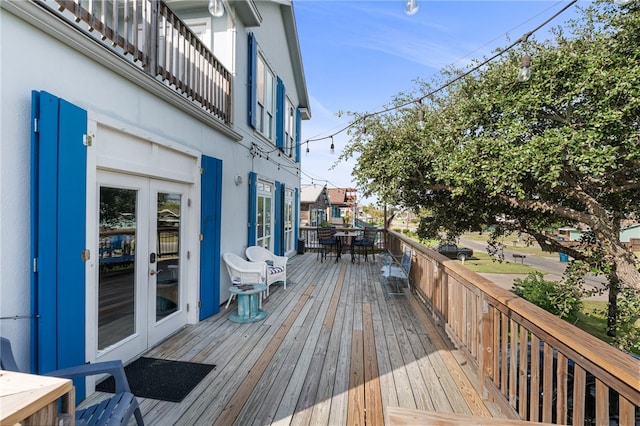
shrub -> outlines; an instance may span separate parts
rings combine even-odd
[[[581,309],[581,304],[582,290],[576,286],[562,281],[558,282],[545,280],[543,275],[539,270],[531,273],[524,279],[515,278],[513,288],[514,293],[523,298],[553,314],[563,319],[574,323]]]

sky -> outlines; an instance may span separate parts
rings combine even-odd
[[[301,140],[302,184],[326,184],[328,188],[345,187],[357,187],[351,176],[354,161],[337,163],[338,157],[348,140],[346,132],[336,133],[349,125],[349,115],[337,116],[338,111],[374,112],[381,109],[399,93],[411,93],[417,88],[417,79],[428,81],[443,69],[452,65],[459,69],[468,69],[473,62],[493,55],[496,50],[506,47],[526,33],[536,28],[564,7],[569,1],[546,0],[530,1],[497,0],[493,1],[417,0],[420,9],[414,15],[408,16],[404,10],[405,0],[293,0],[296,21],[312,116],[311,120],[303,121]],[[579,1],[531,37],[539,41],[549,37],[549,30],[576,16],[578,6],[586,4]],[[331,139],[308,142],[309,154],[305,154],[308,139],[334,136],[335,154],[330,154]],[[375,198],[359,199],[361,205],[375,203]]]

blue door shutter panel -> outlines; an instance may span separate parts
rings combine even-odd
[[[222,161],[208,156],[202,156],[201,165],[203,172],[201,176],[201,231],[202,237],[200,249],[200,308],[199,319],[202,320],[219,312],[220,300],[220,267],[221,257],[220,248],[222,189]]]
[[[38,317],[33,332],[36,344],[32,346],[32,371],[42,373],[85,363],[85,265],[82,256],[85,250],[86,232],[86,148],[84,140],[87,130],[87,113],[82,109],[48,93],[33,91],[32,115],[38,120],[32,136],[32,159],[34,179],[32,199],[36,201],[31,210],[32,231],[32,253],[37,267],[32,273],[32,304]],[[85,393],[84,379],[74,381],[77,400],[83,400]]]
[[[299,188],[295,188],[294,195],[294,225],[293,223],[294,231],[294,246],[297,253],[298,248],[298,244],[299,228],[300,213],[299,198]]]
[[[283,81],[277,76],[276,97],[276,146],[282,151],[284,151],[284,142],[285,136],[284,134],[286,110],[285,99],[285,87]]]
[[[295,124],[296,128],[295,130],[296,134],[295,139],[296,148],[295,153],[295,160],[296,162],[300,162],[300,155],[301,149],[300,145],[301,139],[301,116],[300,109],[296,107],[296,120]]]
[[[34,146],[31,154],[35,158],[36,168],[31,172],[37,174],[37,181],[32,189],[35,193],[33,197],[37,200],[37,206],[32,206],[31,219],[33,228],[35,228],[34,243],[32,258],[36,260],[37,272],[32,270],[32,280],[35,290],[32,294],[35,311],[31,313],[37,317],[35,328],[31,333],[37,338],[37,344],[31,347],[36,360],[31,370],[36,373],[43,373],[57,368],[56,313],[56,267],[57,215],[56,200],[57,188],[58,98],[47,93],[32,92],[32,96],[39,98],[39,111],[33,111],[37,124],[37,132],[33,133]],[[43,213],[48,210],[48,214]]]
[[[274,205],[274,228],[273,232],[274,244],[274,253],[281,256],[283,251],[282,246],[283,218],[283,211],[282,209],[283,201],[282,193],[281,189],[285,186],[276,180],[275,184]]]
[[[247,86],[247,99],[248,121],[249,126],[255,129],[256,127],[256,106],[257,96],[256,98],[257,90],[257,43],[253,33],[248,33],[248,57],[247,61],[248,67],[247,73],[248,77]]]
[[[256,245],[257,209],[257,176],[255,172],[249,172],[249,194],[248,207],[249,205],[248,214],[248,246],[252,246]]]

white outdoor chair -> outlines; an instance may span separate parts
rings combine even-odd
[[[253,284],[265,284],[266,266],[265,262],[255,262],[249,261],[233,253],[223,253],[223,259],[233,286]],[[225,307],[227,309],[234,296],[233,292],[229,298]],[[262,297],[260,297],[260,309],[262,306]]]
[[[266,282],[267,288],[266,295],[269,296],[269,285],[282,281],[285,289],[286,289],[286,266],[288,259],[286,256],[282,256],[276,255],[264,247],[258,246],[251,246],[246,248],[245,252],[246,256],[250,261],[257,262],[262,262],[266,264]]]

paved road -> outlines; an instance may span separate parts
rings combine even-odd
[[[525,255],[524,263],[545,273],[545,278],[548,280],[558,281],[562,276],[568,264],[560,261],[559,256],[553,257],[549,257],[533,255],[531,253],[519,252],[517,247],[513,248],[506,247],[503,251],[505,260],[512,262],[515,260],[513,254]],[[499,274],[482,274],[498,284],[510,290],[514,278],[521,278],[525,275]],[[592,288],[601,289],[605,287],[606,279],[600,275],[596,277],[588,275],[585,280],[587,287]],[[487,243],[462,239],[460,239],[460,245],[468,247],[477,252],[486,252]],[[606,295],[599,295],[589,298],[589,300],[607,300]]]

